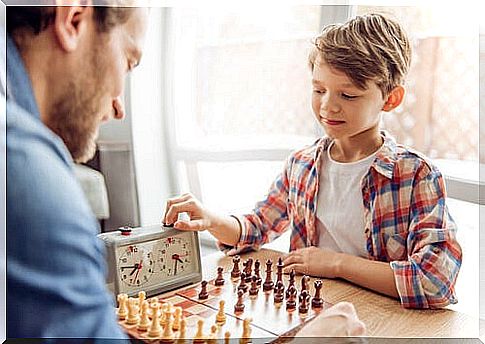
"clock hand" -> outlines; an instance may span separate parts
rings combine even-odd
[[[121,269],[135,268],[137,266],[135,265],[131,266],[120,266]]]
[[[140,264],[136,263],[135,264],[132,271],[131,270],[130,276],[134,274],[132,273],[135,273],[139,267],[139,265]]]
[[[135,284],[138,278],[139,271],[141,270],[142,266],[142,262],[141,260],[137,268],[134,280],[134,282]]]
[[[178,274],[177,273],[177,264],[178,260],[176,258],[175,262],[174,271],[174,275]]]

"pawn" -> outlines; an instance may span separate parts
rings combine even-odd
[[[117,296],[117,300],[119,304],[119,309],[118,307],[117,315],[119,320],[124,320],[126,317],[128,313],[127,303],[128,297],[128,295],[126,294],[120,294]]]
[[[275,288],[274,297],[274,302],[275,304],[279,304],[283,302],[284,296],[284,286],[282,281],[277,281]]]
[[[219,303],[219,308],[218,312],[216,316],[216,323],[221,325],[225,323],[226,321],[226,316],[224,312],[225,301],[224,300],[220,300]]]
[[[172,328],[173,324],[173,320],[171,318],[169,311],[165,311],[166,313],[166,318],[168,319],[162,335],[161,342],[164,343],[173,343],[175,338],[174,335]]]
[[[203,333],[204,320],[200,319],[197,322],[197,330],[194,336],[193,341],[195,343],[201,343],[205,342],[205,337]]]
[[[209,293],[208,295],[207,288],[207,281],[203,280],[201,283],[201,290],[198,296],[199,299],[202,300],[208,299]]]
[[[231,278],[236,279],[240,277],[241,273],[240,269],[239,268],[240,257],[239,255],[235,255],[233,259],[233,264],[234,264],[233,268],[231,272]]]
[[[172,328],[174,331],[178,331],[180,327],[181,318],[182,314],[182,308],[180,307],[175,307],[174,314],[174,319],[173,323]]]
[[[231,335],[229,331],[226,331],[224,335],[224,344],[229,344],[230,342],[230,335]]]
[[[294,286],[290,286],[287,290],[288,296],[286,303],[286,310],[290,312],[295,310],[296,308],[296,302],[295,300],[297,292],[295,287]]]
[[[243,330],[241,336],[241,337],[243,343],[247,343],[249,341],[247,340],[251,338],[251,327],[250,322],[253,320],[250,318],[245,318],[243,321]]]
[[[217,343],[217,327],[216,325],[212,325],[211,328],[211,332],[206,342],[208,344],[213,344]]]
[[[141,305],[141,318],[137,328],[140,331],[147,331],[148,328],[150,324],[150,321],[148,313],[149,304],[148,301],[145,300]]]
[[[156,338],[160,337],[162,328],[161,328],[159,320],[159,315],[158,311],[159,307],[157,303],[153,303],[149,306],[152,312],[152,320],[150,328],[148,332],[148,336]]]
[[[240,277],[240,285],[238,286],[238,290],[242,290],[244,293],[247,292],[248,288],[248,285],[246,283],[246,276],[245,272],[241,272]]]
[[[180,322],[180,326],[179,333],[178,337],[177,344],[185,344],[186,342],[186,319],[183,317]]]
[[[223,267],[218,267],[217,270],[217,276],[214,282],[215,286],[220,286],[224,285],[225,281],[223,275]]]
[[[307,314],[308,312],[308,306],[310,295],[309,295],[307,290],[302,290],[304,291],[301,291],[299,299],[300,304],[299,307],[299,313],[302,314]]]
[[[126,324],[131,325],[137,325],[139,321],[140,317],[139,316],[139,308],[136,304],[136,300],[133,298],[129,298],[128,301],[128,316],[126,320]]]
[[[321,280],[317,280],[314,282],[315,292],[315,293],[311,303],[312,308],[317,309],[319,309],[323,307],[323,300],[320,295],[321,293],[322,286],[322,282]]]
[[[243,297],[244,293],[242,290],[238,290],[237,297],[238,295],[237,301],[234,307],[235,313],[242,313],[244,310],[245,306],[243,301]]]
[[[251,296],[255,296],[257,295],[259,291],[259,287],[257,283],[257,277],[253,275],[252,278],[251,284],[251,288],[249,290],[249,295]]]

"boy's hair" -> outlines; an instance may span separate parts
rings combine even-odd
[[[345,73],[357,87],[365,90],[367,81],[374,81],[381,90],[384,97],[397,86],[403,84],[411,62],[411,47],[407,35],[398,23],[380,14],[369,14],[362,16],[358,16],[343,24],[332,24],[325,27],[320,35],[314,39],[314,46],[309,57],[309,63],[312,71],[318,56],[332,68]]]

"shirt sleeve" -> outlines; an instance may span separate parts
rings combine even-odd
[[[97,237],[98,225],[70,168],[49,149],[49,143],[40,144],[18,140],[14,135],[9,137],[7,177],[7,235],[8,239],[7,256],[7,334],[11,338],[99,338],[122,339],[126,337],[116,322],[114,297],[108,292],[105,282],[105,270],[104,245]]]
[[[394,261],[390,263],[394,273],[397,289],[403,306],[407,308],[441,308],[456,302],[454,287],[461,264],[462,258],[461,248],[456,238],[456,225],[449,213],[445,202],[446,196],[443,178],[440,172],[434,169],[424,168],[417,174],[411,201],[409,234],[407,240],[408,261]]]
[[[285,163],[284,170],[274,181],[271,185],[265,199],[257,203],[253,211],[249,214],[237,216],[241,225],[241,235],[239,241],[236,246],[232,246],[226,245],[220,242],[217,243],[218,247],[228,255],[233,255],[245,252],[251,250],[259,250],[263,244],[273,241],[283,233],[288,228],[289,222],[287,209],[289,184],[289,174],[292,159],[290,156]]]

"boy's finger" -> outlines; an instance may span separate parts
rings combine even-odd
[[[202,220],[193,220],[189,221],[179,221],[175,222],[174,227],[175,228],[180,230],[189,231],[201,231],[206,229],[207,227],[204,221]]]
[[[179,213],[188,212],[192,212],[197,209],[197,205],[193,199],[189,198],[189,199],[171,205],[171,206],[168,210],[165,217],[166,224],[172,224],[178,220],[178,215]]]
[[[163,219],[164,224],[172,224],[167,222],[167,214],[169,211],[172,205],[178,204],[178,203],[186,201],[191,197],[191,194],[187,194],[189,193],[171,198],[168,199],[166,203],[165,211]]]

